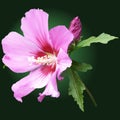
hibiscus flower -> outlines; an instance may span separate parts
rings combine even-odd
[[[42,10],[40,9],[32,9],[25,13],[25,18],[24,16],[21,20],[21,29],[23,32],[23,36],[16,32],[11,32],[2,40],[2,44],[4,55],[2,60],[5,65],[10,68],[13,72],[20,73],[29,72],[29,74],[25,77],[18,81],[12,85],[12,91],[14,92],[14,96],[18,101],[22,102],[22,98],[27,95],[29,94],[36,89],[42,88],[45,87],[45,90],[41,93],[39,95],[37,100],[41,102],[45,96],[58,97],[60,96],[60,94],[57,87],[57,79],[60,80],[64,78],[61,75],[61,73],[71,66],[72,62],[67,52],[69,44],[72,42],[73,38],[74,38],[72,33],[64,26],[60,25],[53,28],[49,30],[48,27],[48,14]]]

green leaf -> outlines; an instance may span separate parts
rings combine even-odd
[[[80,41],[77,45],[77,48],[89,46],[93,43],[101,43],[106,44],[110,41],[116,39],[118,39],[118,37],[112,36],[108,34],[104,33],[101,34],[97,37],[93,36],[88,38],[88,39]]]
[[[90,64],[84,63],[79,63],[73,60],[72,63],[72,68],[77,71],[83,72],[87,72],[88,70],[92,70],[92,66]]]
[[[5,69],[5,67],[7,66],[3,65],[3,69]]]
[[[85,87],[80,78],[77,72],[70,69],[68,69],[70,81],[69,82],[69,89],[68,94],[71,95],[72,95],[72,96],[79,106],[79,107],[83,112],[84,110],[84,101],[83,96],[84,98],[83,93],[84,89],[85,91]]]

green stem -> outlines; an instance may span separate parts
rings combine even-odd
[[[86,89],[85,89],[90,98],[93,103],[96,108],[97,106],[97,104],[93,96],[87,87],[85,86]]]
[[[86,91],[89,96],[95,107],[97,107],[97,104],[94,97],[93,96],[90,91],[83,82],[81,79],[82,84],[84,84],[85,88]]]

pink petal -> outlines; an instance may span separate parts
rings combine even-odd
[[[37,88],[41,88],[45,86],[46,86],[46,85],[49,81],[51,77],[51,74],[49,70],[49,74],[47,68],[44,67],[44,69],[42,68],[43,69],[38,69],[34,71],[33,71],[27,76],[22,79],[14,84],[13,83],[12,90],[14,92],[14,96],[18,101],[22,102],[22,97],[23,97],[29,94],[34,90]]]
[[[8,54],[12,54],[27,55],[31,55],[29,54],[34,53],[40,49],[36,46],[38,45],[36,45],[27,39],[26,39],[21,35],[18,33],[14,32],[10,32],[4,39],[3,37],[2,44],[2,45],[4,53]]]
[[[66,52],[64,52],[61,48],[57,56],[58,61],[57,65],[57,69],[56,67],[57,71],[57,76],[59,81],[60,80],[64,78],[60,76],[62,72],[66,70],[67,68],[71,67],[72,61]]]
[[[3,52],[5,53],[5,54],[2,60],[4,61],[2,62],[12,70],[12,71],[17,72],[26,72],[30,70],[34,69],[39,66],[37,65],[30,65],[29,61],[28,60],[29,56],[32,56],[39,51],[41,50],[33,43],[29,41],[19,34],[15,32],[12,32],[8,34],[2,41]]]
[[[61,47],[66,53],[68,48],[68,47],[71,42],[72,42],[73,38],[73,34],[64,26],[59,26],[52,28],[50,31],[50,37],[52,41],[53,46],[56,51],[60,51],[59,50]]]
[[[36,64],[32,64],[28,61],[28,57],[27,56],[23,56],[15,55],[17,56],[13,55],[14,56],[10,55],[11,56],[7,55],[4,55],[3,59],[2,60],[4,64],[8,67],[14,72],[19,73],[28,72],[33,70],[38,67],[40,66]]]
[[[21,28],[23,32],[25,37],[37,44],[42,50],[47,50],[47,52],[51,52],[52,50],[51,46],[51,42],[49,38],[48,25],[48,14],[42,10],[38,9],[33,9],[29,10],[27,13],[26,11],[25,17],[22,18],[21,23]]]
[[[60,96],[60,94],[57,87],[56,78],[56,72],[54,72],[51,77],[51,78],[48,83],[43,93],[41,94],[40,92],[38,99],[39,103],[40,101],[41,103],[45,96],[47,96],[56,97],[56,98]]]

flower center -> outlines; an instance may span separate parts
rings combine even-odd
[[[47,54],[41,57],[34,58],[36,57],[33,56],[29,57],[28,60],[30,63],[30,65],[34,63],[35,64],[45,65],[52,66],[50,65],[54,66],[56,64],[57,60],[56,56],[53,54],[47,53]]]

